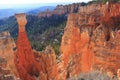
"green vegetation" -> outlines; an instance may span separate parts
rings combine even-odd
[[[59,54],[59,47],[61,42],[61,38],[63,33],[64,28],[66,24],[67,17],[66,17],[63,15],[59,16],[55,15],[50,17],[40,18],[37,16],[29,15],[27,16],[28,24],[27,23],[26,28],[29,40],[30,40],[32,47],[32,48],[37,50],[40,51],[44,50],[47,45],[49,45],[53,46],[53,49],[54,47],[56,53]],[[10,31],[10,32],[12,36],[15,40],[16,41],[18,34],[18,29],[17,25],[18,27],[16,20],[14,16],[10,17],[8,19],[0,20],[0,32],[5,31]]]
[[[30,36],[32,35],[28,36],[33,38],[33,40],[29,39],[31,40],[31,43],[34,49],[39,50],[39,51],[44,50],[47,45],[51,45],[55,50],[56,53],[59,54],[59,48],[61,41],[62,36],[65,25],[65,22],[55,27],[51,27],[42,32],[43,33],[39,35],[39,34],[35,36]],[[40,37],[35,37],[38,36]]]

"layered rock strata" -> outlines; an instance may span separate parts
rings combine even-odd
[[[73,3],[75,4],[63,5],[57,5],[55,9],[52,11],[47,10],[43,12],[41,12],[37,15],[40,17],[49,17],[55,15],[60,15],[58,16],[63,15],[65,15],[69,13],[77,13],[79,11],[79,7],[82,5],[79,3]]]
[[[71,13],[68,17],[68,19],[66,27],[64,30],[64,34],[62,38],[61,47],[60,51],[61,51],[60,61],[57,62],[55,53],[53,49],[49,46],[47,47],[45,51],[41,52],[33,51],[30,44],[25,30],[25,26],[27,22],[25,14],[17,14],[16,16],[19,27],[19,33],[17,43],[17,51],[15,57],[15,63],[21,79],[24,80],[34,80],[38,79],[43,80],[66,80],[66,79],[71,77],[76,76],[80,73],[84,73],[98,70],[102,73],[105,73],[112,77],[115,75],[119,75],[120,62],[119,64],[120,56],[120,49],[119,51],[120,45],[119,43],[120,39],[120,11],[120,4],[118,3],[112,4],[114,3],[108,3],[106,4],[99,4],[96,6],[95,4],[85,7],[78,13]]]
[[[116,75],[117,71],[120,67],[119,61],[117,60],[120,60],[120,54],[119,49],[120,45],[119,44],[119,40],[120,16],[120,4],[116,3],[116,4],[109,3],[109,4],[102,5],[98,5],[99,7],[100,8],[94,7],[96,8],[92,8],[93,6],[92,4],[91,7],[90,11],[89,9],[90,7],[88,6],[87,6],[79,13],[75,14],[71,14],[69,15],[66,27],[64,31],[64,34],[62,38],[61,49],[61,53],[63,53],[64,67],[67,72],[66,73],[66,78],[73,76],[75,76],[82,72],[88,72],[98,70],[102,72],[110,72],[114,75]],[[104,7],[104,11],[103,9]]]

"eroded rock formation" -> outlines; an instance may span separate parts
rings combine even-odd
[[[38,63],[36,63],[33,51],[28,39],[27,36],[25,29],[25,26],[27,22],[26,17],[26,15],[24,14],[18,14],[14,15],[16,16],[19,27],[19,30],[17,42],[17,52],[15,54],[15,64],[19,73],[20,78],[23,80],[34,80],[34,78],[30,76],[35,76],[36,73],[36,76],[39,75],[39,70],[37,70],[37,66],[36,64]]]
[[[77,13],[79,11],[79,7],[82,5],[79,3],[73,3],[75,4],[65,5],[57,5],[56,8],[52,11],[47,10],[39,13],[38,16],[41,17],[49,17],[53,15],[60,15],[58,16],[63,15],[70,13]]]
[[[100,5],[98,4],[88,5],[88,6],[81,9],[80,9],[79,13],[71,13],[68,17],[68,19],[66,27],[64,31],[64,34],[62,38],[61,49],[60,61],[57,62],[55,53],[52,47],[48,46],[45,51],[41,52],[38,52],[32,49],[30,44],[25,30],[25,26],[27,22],[25,14],[17,14],[16,16],[19,27],[19,31],[17,43],[17,51],[15,57],[15,63],[21,79],[24,80],[38,80],[36,79],[45,80],[66,80],[66,79],[77,75],[82,72],[89,72],[98,70],[99,71],[103,73],[109,74],[110,76],[117,75],[117,71],[120,67],[120,62],[119,64],[120,56],[120,49],[119,51],[120,45],[119,43],[120,39],[120,6],[119,2],[114,4],[110,3],[108,4],[104,4]]]
[[[19,75],[22,80],[34,80],[38,79],[43,80],[58,80],[58,73],[57,69],[56,56],[54,50],[49,45],[43,53],[42,52],[38,52],[34,50],[32,50],[30,43],[27,37],[26,31],[25,30],[25,26],[27,22],[26,17],[26,15],[22,13],[23,14],[16,14],[17,21],[19,26],[19,30],[17,42],[17,50],[15,54],[15,62]]]
[[[7,63],[6,63],[6,68],[8,68],[11,71],[12,74],[15,74],[16,76],[18,76],[18,73],[17,73],[15,65],[14,65],[14,51],[13,48],[15,48],[16,46],[15,43],[9,32],[8,31],[2,32],[0,34],[0,58],[3,60],[3,59],[6,60]],[[1,64],[2,64],[2,61]],[[4,58],[2,59],[2,58]]]
[[[44,52],[40,52],[34,51],[35,57],[37,62],[38,60],[38,64],[41,64],[40,68],[41,66],[39,78],[41,80],[59,80],[58,72],[56,60],[56,57],[54,49],[50,46],[47,46]]]
[[[99,5],[94,5],[96,4],[86,6],[84,7],[80,7],[82,8],[80,12],[76,14],[71,14],[69,15],[67,25],[64,31],[64,34],[62,38],[61,49],[61,53],[63,53],[64,66],[66,71],[66,78],[68,78],[72,76],[75,76],[82,72],[88,72],[98,70],[102,72],[112,72],[114,76],[115,74],[116,76],[117,71],[120,67],[119,61],[117,60],[120,60],[120,54],[119,49],[120,45],[119,44],[119,40],[120,16],[120,4],[118,3],[114,4],[110,3],[109,4]],[[98,7],[95,7],[96,6]]]
[[[7,66],[7,62],[6,58],[4,58],[0,57],[0,80],[17,80],[19,79],[15,78],[15,76],[12,70]]]

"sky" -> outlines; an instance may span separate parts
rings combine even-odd
[[[19,6],[20,8],[20,4],[21,5],[25,4],[23,5],[37,4],[41,4],[41,6],[45,6],[43,4],[57,3],[72,3],[83,2],[87,2],[91,0],[0,0],[0,9],[4,8],[2,9],[7,8],[18,7]]]

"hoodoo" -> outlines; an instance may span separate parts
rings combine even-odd
[[[28,39],[27,36],[25,29],[25,25],[27,24],[26,15],[23,13],[19,14],[16,14],[15,16],[17,20],[19,29],[18,37],[17,42],[17,50],[15,58],[15,63],[21,79],[24,80],[35,80],[30,76],[33,75],[36,70],[35,66],[36,60],[35,62],[34,54],[32,50],[32,48]]]
[[[28,39],[27,36],[25,28],[26,23],[27,25],[26,15],[22,13],[23,14],[17,14],[15,15],[17,19],[19,30],[17,42],[17,51],[15,57],[15,62],[19,75],[21,79],[22,80],[36,80],[35,77],[41,80],[48,80],[53,79],[58,80],[57,73],[57,67],[56,60],[56,56],[54,51],[51,47],[47,48],[46,49],[44,53],[40,53],[39,55],[39,52],[32,50],[32,48]]]

